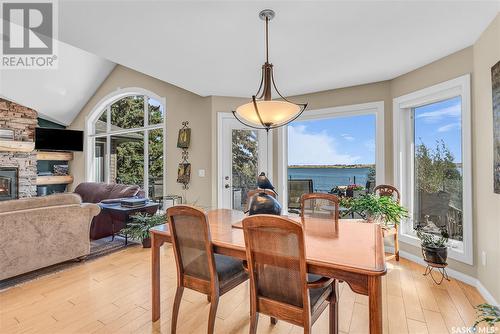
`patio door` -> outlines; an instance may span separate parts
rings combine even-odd
[[[272,168],[270,156],[270,143],[265,130],[259,130],[244,126],[234,118],[232,114],[226,113],[220,113],[218,120],[218,151],[219,155],[218,164],[218,207],[239,210],[244,210],[246,207],[246,199],[248,190],[256,189],[256,178],[261,172],[265,172],[272,180],[272,175],[270,175]]]

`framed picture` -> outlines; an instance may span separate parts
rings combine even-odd
[[[180,148],[189,148],[190,142],[190,135],[191,129],[189,128],[181,128],[179,131],[178,136],[177,147]]]
[[[191,164],[189,163],[180,163],[178,166],[178,173],[177,182],[180,183],[187,185],[190,181],[191,168]]]
[[[492,86],[492,90],[493,122],[493,144],[494,150],[493,154],[494,164],[493,168],[494,176],[494,192],[500,195],[500,60],[491,68]]]

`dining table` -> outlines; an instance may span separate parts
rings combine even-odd
[[[318,218],[305,218],[289,216],[287,218],[303,223],[305,238],[305,251],[308,273],[329,277],[346,282],[355,293],[369,296],[369,331],[373,334],[382,333],[382,276],[386,274],[386,268],[382,230],[380,225],[357,219],[340,219],[336,223],[332,219]],[[215,253],[246,260],[245,244],[242,226],[242,221],[246,216],[243,212],[229,209],[212,209],[207,214],[213,248]],[[151,228],[150,233],[151,237],[152,275],[152,321],[157,321],[160,317],[160,248],[165,242],[171,243],[171,236],[168,223]]]

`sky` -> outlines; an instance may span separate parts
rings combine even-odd
[[[345,164],[375,164],[375,115],[361,115],[363,116],[339,117],[325,119],[301,121],[295,121],[288,126],[288,160],[289,165],[322,165]]]
[[[454,156],[456,162],[461,162],[461,97],[456,97],[450,99],[420,107],[415,108],[415,142],[417,145],[423,142],[427,147],[436,148],[436,140],[443,139],[446,144]]]
[[[360,115],[362,116],[337,117],[315,120],[295,121],[288,126],[288,165],[322,165],[345,164],[375,164],[376,115]],[[450,99],[421,107],[415,108],[415,140],[417,144],[422,142],[428,146],[434,148],[438,139],[443,139],[450,149],[457,162],[461,162],[461,104],[460,97]]]

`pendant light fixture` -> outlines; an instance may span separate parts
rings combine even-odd
[[[243,124],[252,128],[270,130],[287,124],[298,118],[307,107],[307,103],[303,104],[296,104],[286,99],[277,89],[273,73],[273,66],[269,61],[269,21],[273,19],[275,15],[274,11],[270,9],[266,9],[259,12],[259,17],[265,21],[266,55],[266,61],[262,67],[262,72],[260,85],[256,94],[252,96],[252,101],[238,107],[233,113],[234,117]],[[272,100],[272,94],[273,88],[281,100]]]

